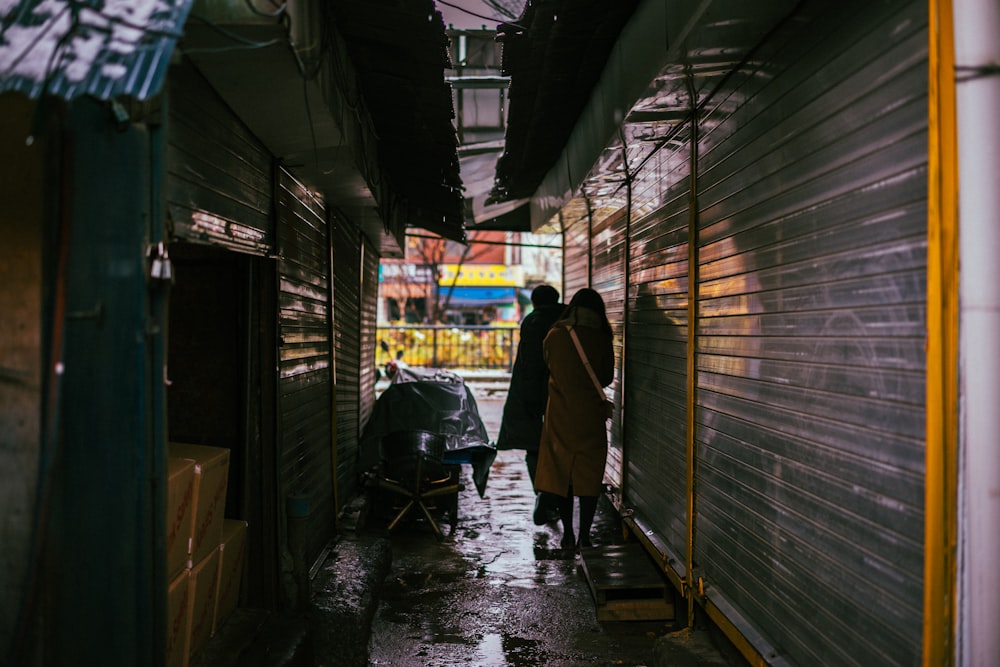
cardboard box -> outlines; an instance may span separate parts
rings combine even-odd
[[[229,449],[198,445],[175,443],[169,443],[169,456],[193,460],[195,464],[195,479],[193,501],[193,517],[190,534],[189,563],[192,568],[217,548],[221,541],[224,516],[230,453]]]
[[[190,606],[189,589],[189,570],[184,569],[168,584],[167,598],[166,667],[187,667],[189,655],[189,610]]]
[[[211,635],[219,573],[219,547],[217,546],[212,552],[190,570],[189,583],[189,641],[188,654],[193,657],[208,641]]]
[[[167,507],[165,524],[166,534],[166,552],[167,580],[171,581],[188,566],[189,548],[193,511],[195,472],[195,464],[194,460],[175,457],[168,457]]]
[[[212,632],[213,636],[232,612],[237,608],[244,564],[246,557],[247,533],[248,526],[247,522],[240,520],[226,519],[224,523],[223,536],[220,546],[218,588]]]

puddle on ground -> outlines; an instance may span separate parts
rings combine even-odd
[[[597,664],[640,665],[651,655],[652,638],[629,632],[621,643],[596,621],[591,592],[578,571],[580,560],[573,550],[560,549],[561,527],[557,524],[534,526],[531,516],[535,499],[524,469],[523,452],[500,452],[491,473],[485,499],[479,497],[469,479],[459,499],[459,521],[455,533],[438,543],[427,526],[415,521],[392,534],[393,570],[386,581],[370,644],[370,664],[410,667],[474,665],[485,667],[568,667]],[[598,516],[595,525],[595,543],[610,543],[619,529]]]

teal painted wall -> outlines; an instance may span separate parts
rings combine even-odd
[[[146,245],[160,236],[159,182],[161,178],[159,131],[139,121],[117,126],[107,105],[80,99],[68,106],[61,138],[60,234],[55,243],[68,249],[63,272],[55,276],[55,285],[65,285],[65,313],[54,312],[53,327],[63,332],[62,373],[52,388],[50,422],[58,426],[50,453],[52,490],[45,556],[45,650],[47,664],[155,665],[162,657],[165,599],[162,548],[165,466],[163,412],[161,287],[146,283]]]

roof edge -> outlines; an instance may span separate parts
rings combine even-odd
[[[618,37],[602,73],[559,158],[543,179],[530,200],[531,230],[536,230],[547,224],[580,186],[604,149],[619,129],[629,109],[641,96],[651,81],[671,57],[679,53],[678,44],[682,43],[711,5],[714,0],[690,0],[682,5],[674,4],[669,17],[666,3],[655,0],[642,0]],[[668,25],[682,25],[681,31],[671,34]]]

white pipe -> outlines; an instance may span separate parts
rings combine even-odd
[[[960,278],[959,294],[960,454],[959,505],[963,508],[958,525],[959,553],[959,598],[956,633],[956,664],[979,667],[1000,665],[1000,462],[1000,122],[1000,77],[995,70],[1000,63],[1000,4],[995,0],[954,0],[959,179],[959,232]]]

